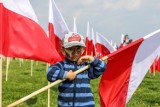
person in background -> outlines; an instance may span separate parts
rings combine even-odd
[[[125,35],[124,35],[123,39],[123,43],[120,44],[119,48],[121,48],[131,43],[132,42],[132,38],[131,40],[127,34]]]
[[[59,84],[58,88],[59,92],[58,99],[58,107],[94,107],[95,104],[92,92],[91,91],[90,84],[90,80],[93,79],[97,78],[105,71],[106,67],[106,63],[96,57],[85,55],[87,56],[82,56],[83,53],[85,48],[84,38],[80,34],[72,32],[68,32],[63,39],[62,46],[62,51],[66,58],[65,59],[65,60],[55,63],[57,64],[52,65],[48,68],[47,77],[48,81],[53,82],[59,79],[63,80],[65,79],[67,80]],[[77,70],[82,68],[90,63],[90,68],[89,68],[78,74],[73,73]]]

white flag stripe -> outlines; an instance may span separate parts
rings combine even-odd
[[[51,4],[53,4],[52,1],[53,0],[49,0],[49,22],[52,23],[53,23],[53,5]]]
[[[124,34],[122,34],[121,37],[121,43],[123,43],[124,38]]]
[[[96,36],[95,38],[96,35],[94,33],[94,29],[92,27],[92,33],[91,37],[93,38],[91,38],[93,42],[94,47],[96,43]]]
[[[87,31],[86,38],[87,36],[89,40],[90,32],[90,26],[88,21],[87,26]]]
[[[107,39],[103,37],[103,35],[97,32],[96,34],[97,34],[96,38],[96,42],[102,44],[112,53],[114,51],[115,51],[114,47],[111,45]]]
[[[73,28],[73,32],[76,32],[77,34],[77,27],[76,22],[76,18],[74,16],[74,21]]]
[[[48,17],[52,17],[54,18],[50,18],[49,21],[51,23],[53,23],[54,27],[55,34],[61,39],[65,36],[65,34],[69,32],[69,31],[68,27],[63,18],[55,2],[53,1],[55,0],[50,0],[50,3],[49,7],[50,5],[49,9],[52,9],[48,12],[53,12],[49,14],[51,15]],[[51,16],[52,15],[54,16]]]
[[[87,28],[87,35],[88,33],[87,37],[88,35],[88,40],[91,40],[92,38],[90,28],[89,22],[88,21]]]
[[[38,23],[38,20],[32,7],[29,1],[30,0],[5,0],[3,3],[4,7],[5,7],[10,10],[13,11],[14,11],[14,12],[27,17],[33,20]]]
[[[159,54],[160,50],[160,41],[159,43],[160,37],[160,30],[158,30],[144,37],[144,40],[140,46],[138,50],[134,59],[131,73],[129,85],[127,99],[127,103],[135,91],[142,81],[148,70],[152,64],[157,55]]]

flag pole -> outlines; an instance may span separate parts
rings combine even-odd
[[[50,84],[49,84],[46,86],[28,95],[24,97],[17,101],[16,101],[13,103],[7,106],[8,107],[14,107],[19,104],[25,101],[38,94],[56,85],[66,80],[67,79],[63,80],[57,80],[54,82]],[[90,67],[90,65],[88,65],[74,72],[76,74],[78,74],[82,72]],[[106,56],[101,59],[102,60],[103,60],[106,64],[108,60],[106,59],[109,57]]]
[[[33,60],[31,60],[31,77],[33,74]]]
[[[50,101],[51,97],[50,99],[51,91],[49,87],[48,92],[48,107],[50,107]],[[47,63],[46,66],[46,73],[48,71],[48,67],[51,65]],[[50,83],[51,82],[48,82],[48,86]]]
[[[8,79],[8,71],[10,63],[10,57],[7,57],[6,70],[6,82]]]
[[[0,55],[0,107],[2,107],[2,55]]]

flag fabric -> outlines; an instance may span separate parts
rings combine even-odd
[[[157,61],[156,68],[157,72],[160,72],[160,56],[159,56]]]
[[[84,52],[83,55],[91,55],[90,51],[89,50],[89,45],[90,33],[90,26],[88,21],[87,26],[87,31],[85,43],[86,47]]]
[[[156,71],[156,69],[157,63],[156,58],[150,68],[150,72],[153,73],[157,72]]]
[[[3,17],[2,12],[4,7],[3,6],[1,1],[0,3],[0,56],[2,53],[2,43],[3,45],[2,36],[3,32],[2,31],[2,21],[3,23],[2,18]]]
[[[30,59],[42,61],[50,63],[53,63],[57,61],[60,56],[59,55],[53,48],[53,46],[49,39],[47,38],[46,34],[39,24],[35,14],[30,4],[29,0],[5,0],[4,2],[0,4],[0,32],[1,30],[0,39],[0,50],[3,55],[11,57],[16,57]]]
[[[90,30],[89,21],[87,24],[87,31],[86,42],[85,40],[86,47],[84,53],[84,55],[90,55],[95,56],[96,55],[95,50],[95,37],[94,32],[92,27],[92,32],[90,32]],[[91,33],[91,34],[90,35],[90,33]]]
[[[76,22],[76,18],[74,17],[73,30],[73,32],[77,33],[77,27]]]
[[[61,57],[61,59],[64,59],[64,55],[63,55],[61,50],[62,46],[62,40],[66,33],[70,32],[69,31],[68,27],[63,18],[63,17],[60,12],[54,0],[49,0],[49,22],[48,26],[49,32],[49,37],[51,41],[54,45],[54,49],[55,47],[57,51]]]
[[[106,38],[104,38],[104,36],[97,32],[96,33],[96,43],[95,48],[96,46],[96,53],[98,58],[101,58],[113,52],[114,51],[115,51],[114,47],[112,46]]]
[[[125,46],[124,43],[124,36],[126,35],[122,34],[121,37],[121,42],[119,48],[121,48]]]
[[[96,41],[96,34],[95,36],[94,31],[92,27],[92,31],[90,43],[89,45],[91,50],[89,51],[91,51],[91,55],[94,56],[96,55],[96,51],[95,47]]]
[[[160,50],[160,41],[159,43],[160,37],[160,30],[158,30],[144,37],[139,39],[134,42],[108,55],[108,59],[107,68],[103,75],[102,76],[99,87],[100,99],[102,107],[124,107],[125,105],[129,100],[137,88],[139,86],[150,67],[157,55]]]
[[[158,55],[157,57],[154,61],[150,68],[150,71],[151,73],[160,72],[160,59]],[[160,52],[159,53],[160,55]]]

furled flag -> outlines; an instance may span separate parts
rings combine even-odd
[[[1,53],[6,56],[24,58],[43,61],[50,63],[53,63],[57,61],[60,56],[59,55],[53,47],[52,43],[50,41],[47,37],[46,34],[39,24],[36,22],[38,22],[35,14],[30,4],[29,0],[4,0],[3,5],[1,2],[0,7],[0,34],[1,32],[0,41],[1,45],[0,46]]]
[[[0,2],[0,56],[2,53],[2,43],[3,45],[2,36],[3,32],[2,31],[2,21],[3,23],[2,19],[3,15],[2,14],[3,8],[4,8],[1,1]]]
[[[100,97],[102,107],[124,107],[125,105],[129,100],[137,88],[139,86],[150,67],[157,55],[160,50],[160,41],[159,43],[160,37],[160,30],[158,30],[142,38],[137,40],[126,46],[108,55],[108,59],[107,68],[103,75],[102,76],[99,87]]]
[[[73,32],[77,33],[77,27],[76,22],[76,18],[74,17],[73,30]]]
[[[150,71],[151,73],[160,72],[160,57],[159,59],[160,55],[160,51],[159,54],[159,56],[157,56],[150,68]]]
[[[89,21],[87,24],[87,31],[85,43],[86,47],[84,53],[84,55],[91,55],[91,53],[89,51],[89,44],[90,34],[90,30]]]
[[[126,35],[122,34],[121,37],[121,42],[119,48],[125,47],[124,46],[124,36]]]
[[[159,73],[160,71],[160,55],[159,55],[156,66],[156,69]]]
[[[96,48],[97,57],[100,58],[101,58],[113,52],[114,51],[115,51],[114,47],[111,45],[107,39],[102,36],[104,35],[99,34],[101,33],[96,32],[96,46],[95,44]]]
[[[157,57],[152,64],[150,68],[150,72],[153,73],[157,72],[156,71],[157,61]]]
[[[49,23],[48,27],[49,31],[49,37],[53,44],[54,44],[54,48],[56,48],[56,49],[60,55],[62,60],[63,58],[64,60],[64,57],[61,51],[62,43],[62,39],[65,35],[65,34],[69,32],[68,26],[66,24],[56,4],[54,0],[49,0]]]
[[[91,39],[89,45],[90,47],[88,48],[92,49],[89,51],[91,51],[91,55],[94,56],[96,55],[96,50],[95,46],[96,42],[96,34],[95,36],[94,31],[92,27]]]

